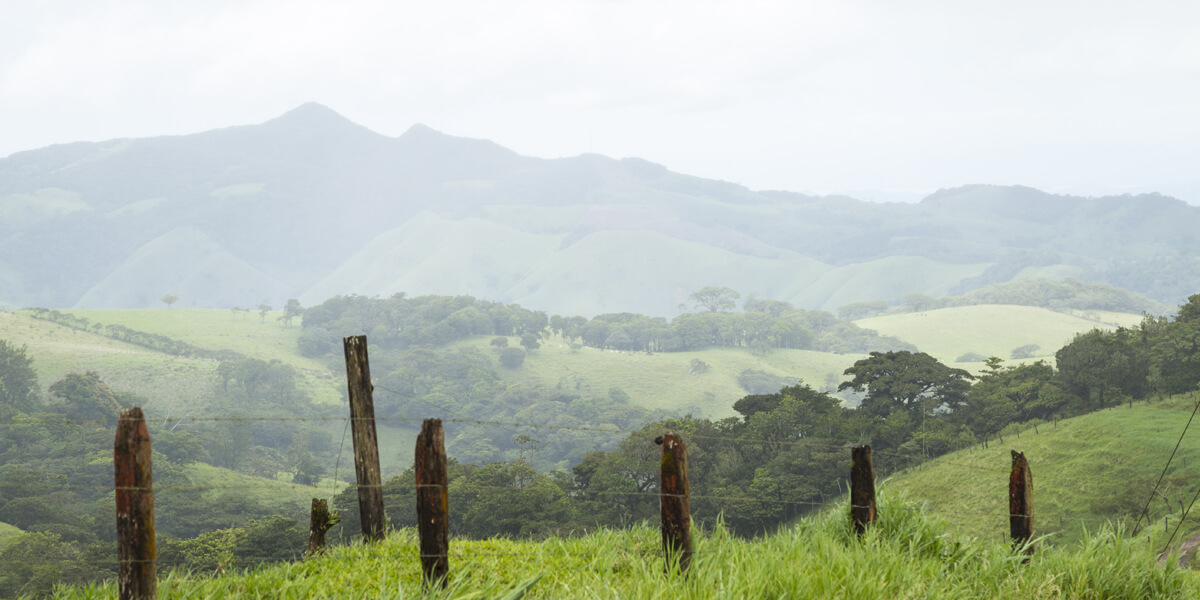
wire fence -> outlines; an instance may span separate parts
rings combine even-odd
[[[251,423],[255,422],[345,424],[331,483],[311,487],[266,479],[228,483],[156,485],[150,488],[72,481],[3,482],[7,488],[50,493],[60,491],[150,491],[163,500],[175,492],[250,492],[268,490],[288,493],[310,488],[318,496],[324,489],[333,494],[359,484],[339,482],[338,477],[346,452],[345,437],[355,419],[343,416],[171,416],[161,419],[145,419],[169,428],[182,423]],[[876,506],[883,520],[890,513],[916,513],[951,524],[988,522],[994,524],[996,534],[1005,537],[1004,527],[1010,518],[1024,516],[1006,511],[1000,495],[1010,469],[1000,465],[970,462],[893,450],[876,450],[875,455],[886,461],[893,459],[904,468],[924,469],[941,466],[994,476],[997,499],[970,507],[943,508],[913,492],[907,505],[881,503]],[[362,559],[352,554],[305,556],[303,548],[296,548],[294,555],[230,554],[199,560],[176,552],[154,559],[161,568],[184,567],[195,570],[219,573],[255,564],[283,560],[352,561]],[[793,508],[804,514],[850,509],[848,494],[840,492],[828,500],[795,499],[742,494],[699,493],[688,496],[710,511],[714,506],[759,505]],[[649,433],[645,427],[625,428],[612,425],[591,426],[524,422],[515,420],[470,418],[444,407],[423,403],[449,415],[441,420],[445,423],[509,428],[515,431],[566,431],[618,436]],[[837,443],[801,437],[758,438],[708,433],[684,434],[690,443],[786,448],[805,447],[831,452],[845,452],[847,463],[853,442]],[[584,558],[613,555],[612,551],[585,551],[546,548],[544,544],[517,551],[498,551],[485,549],[451,550],[448,556],[455,561],[468,562],[502,557],[539,558],[565,557]],[[662,496],[658,490],[605,490],[565,489],[564,494],[571,499],[652,501]],[[1097,529],[1114,522],[1108,517],[1044,511],[1039,520],[1060,530],[1064,528]],[[35,417],[22,417],[0,420],[9,425],[89,425],[115,429],[117,418],[78,419]],[[490,492],[502,494],[521,492],[520,487],[449,483],[452,510],[454,506],[454,494]],[[639,546],[633,543],[617,551],[620,556],[640,559],[661,558],[661,548],[654,544]],[[371,419],[379,423],[418,424],[425,418],[393,416]],[[1088,482],[1054,475],[1054,485],[1088,486]],[[414,537],[412,547],[403,549],[396,558],[420,558]],[[1177,519],[1167,543],[1168,547],[1186,520],[1187,511]],[[1153,541],[1158,530],[1165,534],[1170,522],[1164,521],[1164,528],[1146,527],[1148,541]],[[46,558],[9,561],[31,565],[45,564]],[[701,556],[710,551],[702,542],[692,553]],[[588,527],[562,533],[587,533]],[[703,515],[710,524],[717,515]],[[109,564],[115,567],[118,563],[115,554]],[[376,385],[385,393],[399,393]],[[1039,480],[1046,486],[1044,474]]]

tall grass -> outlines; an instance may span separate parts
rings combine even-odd
[[[527,598],[599,599],[818,598],[1191,598],[1200,596],[1200,577],[1170,564],[1158,567],[1147,550],[1120,531],[1104,529],[1088,535],[1079,546],[1039,548],[1028,564],[1006,544],[952,536],[906,500],[893,495],[884,498],[879,522],[861,540],[852,532],[844,507],[755,540],[733,538],[723,527],[697,533],[695,559],[686,577],[664,569],[658,530],[647,526],[534,542],[500,539],[452,542],[449,588],[427,593],[421,589],[415,533],[401,530],[375,546],[356,545],[332,549],[327,556],[217,577],[173,573],[160,582],[161,598],[436,598],[440,599]],[[106,598],[115,596],[114,583],[82,589],[58,589],[56,598]]]

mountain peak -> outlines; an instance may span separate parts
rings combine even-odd
[[[321,128],[330,128],[361,127],[330,108],[315,102],[308,102],[297,107],[272,120],[268,121],[263,125],[282,125],[286,127]]]

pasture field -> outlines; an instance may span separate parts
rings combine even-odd
[[[622,352],[584,347],[573,351],[567,342],[557,336],[543,342],[541,347],[529,353],[523,365],[516,369],[496,368],[501,377],[508,381],[540,384],[544,387],[591,396],[608,396],[611,388],[618,388],[628,394],[635,405],[678,412],[692,412],[694,416],[718,418],[734,415],[732,404],[748,393],[738,385],[737,378],[743,370],[757,370],[780,376],[795,376],[817,389],[841,381],[843,371],[863,355],[843,355],[802,350],[772,350],[764,354],[755,354],[744,348],[716,348],[692,352]],[[494,356],[488,335],[463,342]],[[699,359],[710,367],[705,373],[689,374],[692,359]],[[509,346],[519,345],[519,339],[511,336]]]
[[[1111,521],[1134,524],[1189,418],[1197,398],[1193,395],[1152,402],[1136,402],[1053,423],[1041,423],[1036,427],[1009,428],[1003,436],[1003,443],[993,438],[986,449],[977,446],[941,457],[888,479],[884,486],[904,492],[910,500],[922,502],[932,515],[941,515],[950,531],[986,539],[997,539],[1008,532],[1008,477],[1013,449],[1024,453],[1029,462],[1034,484],[1034,535],[1048,535],[1052,543],[1071,542]],[[1200,423],[1194,423],[1183,440],[1160,489],[1168,500],[1157,497],[1150,504],[1152,526],[1140,532],[1141,544],[1161,550],[1166,542],[1164,529],[1178,526],[1182,510],[1200,487]],[[1176,543],[1200,529],[1194,512],[1180,530]],[[887,455],[876,457],[876,464],[887,460]]]
[[[877,316],[854,321],[858,326],[903,339],[947,364],[975,371],[982,369],[982,363],[953,363],[957,358],[967,353],[976,353],[985,357],[996,356],[1008,361],[1014,348],[1034,343],[1040,347],[1034,354],[1034,359],[1046,359],[1052,363],[1055,352],[1072,340],[1075,335],[1096,328],[1112,330],[1119,326],[1131,327],[1141,322],[1142,315],[1101,311],[1079,311],[1069,314],[1036,307],[1009,305],[977,305]]]

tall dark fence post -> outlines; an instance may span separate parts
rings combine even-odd
[[[448,493],[447,462],[444,446],[444,434],[441,419],[425,419],[416,441],[415,458],[415,471],[419,543],[424,584],[446,586],[448,577],[448,554],[449,546],[448,523]]]
[[[668,433],[655,441],[661,441],[662,450],[660,484],[661,490],[661,528],[668,569],[674,560],[678,560],[679,572],[686,572],[690,565],[692,550],[690,523],[688,460],[686,446],[678,435]]]
[[[322,554],[325,548],[325,536],[327,531],[340,522],[339,516],[330,512],[327,499],[313,498],[310,516],[310,536],[306,551],[306,555],[312,556]]]
[[[344,344],[357,485],[363,536],[366,541],[382,540],[386,532],[386,518],[383,501],[372,393],[373,389],[370,379],[366,336],[344,337]]]
[[[1010,532],[1013,543],[1019,547],[1024,546],[1027,552],[1033,550],[1026,545],[1032,537],[1033,527],[1033,488],[1031,474],[1028,463],[1024,455],[1014,450],[1012,454],[1012,466],[1010,476],[1009,494]]]
[[[856,532],[861,536],[865,531],[867,526],[877,519],[877,510],[875,492],[875,479],[873,467],[872,450],[870,445],[852,447],[852,457],[850,483],[851,487],[851,518]]]
[[[157,598],[156,563],[156,546],[151,451],[151,442],[142,410],[137,407],[121,411],[114,442],[114,462],[118,557],[119,600],[140,600]]]

